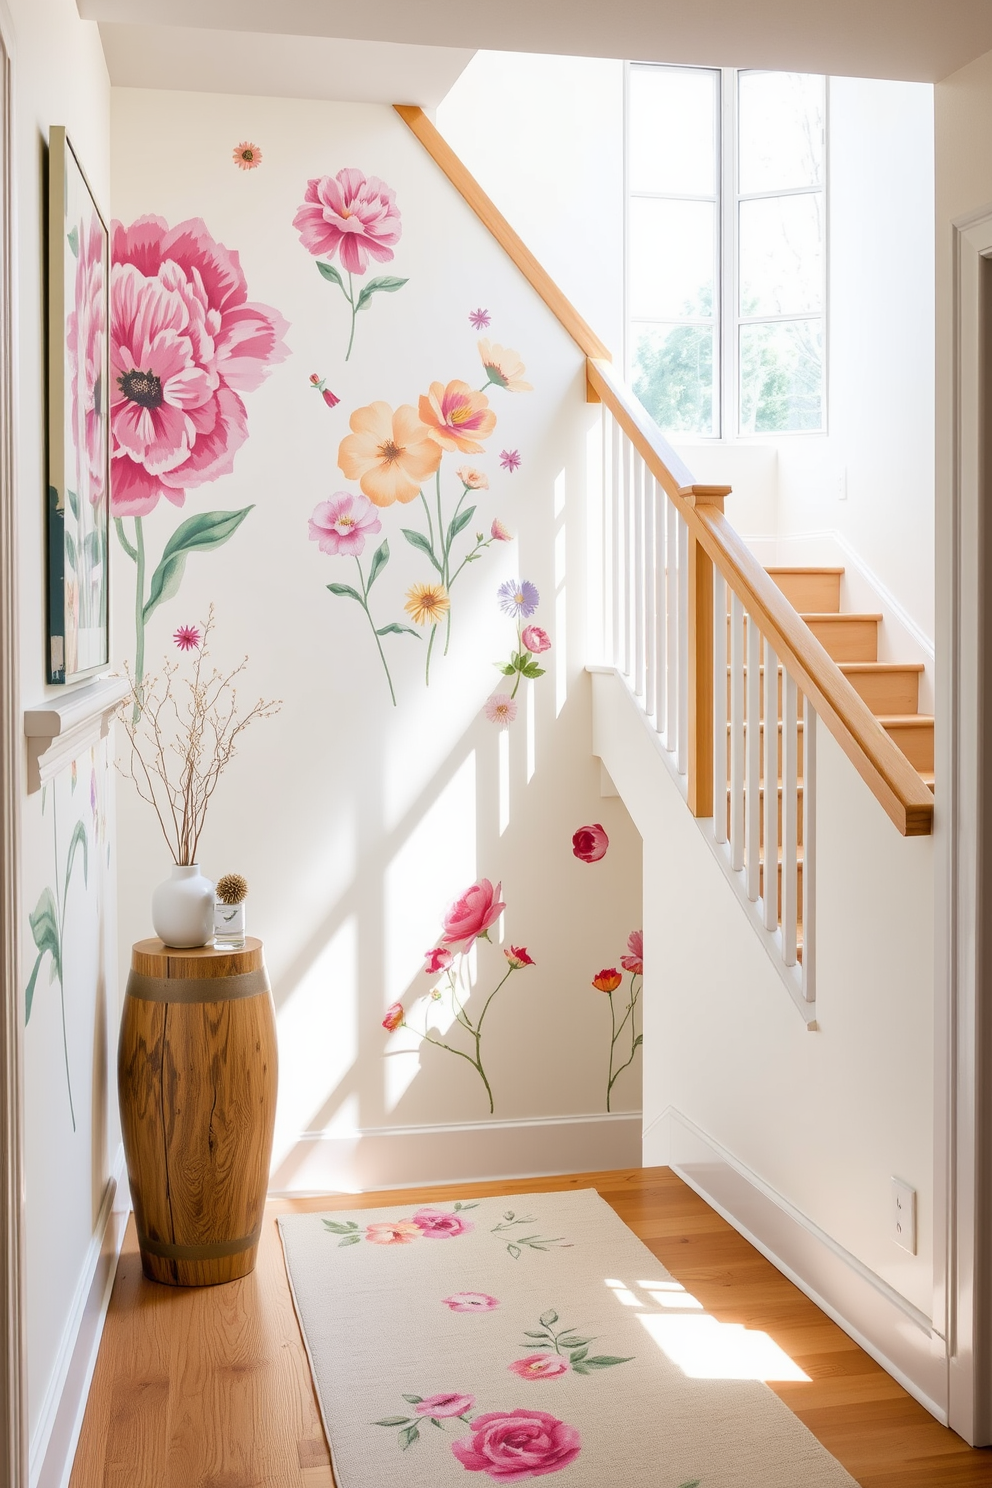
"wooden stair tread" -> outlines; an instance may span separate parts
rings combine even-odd
[[[774,565],[764,567],[768,575],[782,574],[825,575],[843,575],[847,570],[842,566],[808,565]]]
[[[883,727],[934,726],[934,716],[921,714],[880,714],[876,716]]]
[[[863,662],[841,662],[836,664],[843,673],[866,674],[873,674],[881,672],[919,673],[925,672],[925,665],[921,662],[867,661]]]
[[[800,617],[807,624],[812,621],[817,623],[828,622],[834,623],[843,622],[867,622],[874,621],[880,623],[883,619],[881,612],[835,611],[837,612],[803,612]]]

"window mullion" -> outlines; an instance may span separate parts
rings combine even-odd
[[[720,302],[721,418],[719,433],[724,440],[736,438],[739,428],[738,349],[737,319],[739,302],[737,260],[737,150],[736,146],[737,76],[735,69],[721,69],[721,127],[720,136],[721,204]]]

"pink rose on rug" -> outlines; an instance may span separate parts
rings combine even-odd
[[[110,412],[112,443],[112,515],[147,516],[162,496],[182,507],[188,489],[232,472],[235,454],[247,437],[247,413],[240,395],[257,389],[273,365],[289,355],[282,338],[289,326],[280,314],[269,306],[250,302],[238,254],[212,239],[201,218],[189,219],[170,229],[163,218],[145,215],[126,228],[119,222],[113,224],[110,343]]]
[[[513,1362],[508,1367],[509,1371],[513,1372],[523,1379],[553,1378],[569,1371],[570,1366],[567,1360],[558,1355],[538,1353]]]
[[[573,854],[582,861],[589,863],[600,861],[604,857],[609,846],[609,839],[601,824],[591,824],[580,828],[573,835],[572,842]]]
[[[501,883],[494,890],[490,880],[483,879],[466,890],[450,907],[444,917],[444,932],[442,939],[447,945],[456,945],[463,941],[462,950],[467,951],[477,937],[486,936],[489,927],[496,922],[506,904],[500,901]]]
[[[486,1294],[470,1292],[461,1292],[444,1299],[442,1303],[453,1311],[461,1313],[491,1311],[500,1305],[498,1299]]]
[[[478,1416],[472,1424],[472,1436],[452,1442],[452,1452],[467,1470],[486,1472],[490,1477],[507,1483],[560,1471],[576,1459],[581,1449],[580,1435],[576,1429],[545,1412],[518,1409],[511,1412],[490,1412]]]
[[[422,1231],[418,1225],[411,1222],[399,1221],[397,1222],[376,1222],[367,1226],[365,1236],[367,1241],[380,1245],[407,1244],[422,1236]]]
[[[451,966],[453,959],[452,953],[443,947],[436,947],[425,952],[425,972],[429,974],[435,974],[446,969]]]
[[[332,555],[360,556],[365,546],[366,536],[380,532],[382,525],[371,502],[364,495],[339,492],[318,504],[309,520],[309,536],[311,541],[317,541],[321,552]]]
[[[643,974],[643,932],[635,929],[628,937],[627,946],[629,954],[621,958],[621,966],[626,970],[635,974]]]
[[[474,1230],[474,1224],[464,1219],[458,1214],[428,1208],[418,1211],[413,1217],[412,1222],[421,1232],[425,1238],[452,1238]]]
[[[476,1399],[473,1395],[448,1393],[435,1395],[424,1399],[414,1406],[416,1414],[437,1418],[459,1417],[473,1408]]]
[[[341,263],[350,274],[365,274],[370,258],[382,262],[393,260],[392,248],[401,236],[400,215],[395,203],[395,193],[381,180],[354,168],[344,168],[335,175],[309,179],[304,199],[293,220],[293,226],[298,229],[301,242],[312,255],[331,257],[339,250]]]

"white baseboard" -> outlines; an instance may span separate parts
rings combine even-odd
[[[944,1341],[934,1332],[929,1319],[890,1286],[679,1112],[670,1108],[649,1124],[644,1134],[644,1165],[664,1162],[825,1312],[941,1423],[947,1425],[947,1365]]]
[[[399,1128],[371,1128],[344,1135],[304,1134],[277,1163],[270,1180],[270,1194],[355,1192],[430,1184],[496,1180],[640,1166],[641,1160],[641,1114],[637,1112]]]
[[[30,1446],[29,1488],[67,1488],[130,1208],[123,1147],[118,1150],[71,1309],[46,1397]]]

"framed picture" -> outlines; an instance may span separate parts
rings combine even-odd
[[[64,127],[50,128],[48,270],[49,349],[48,550],[48,677],[52,683],[71,683],[109,665],[109,234]]]

